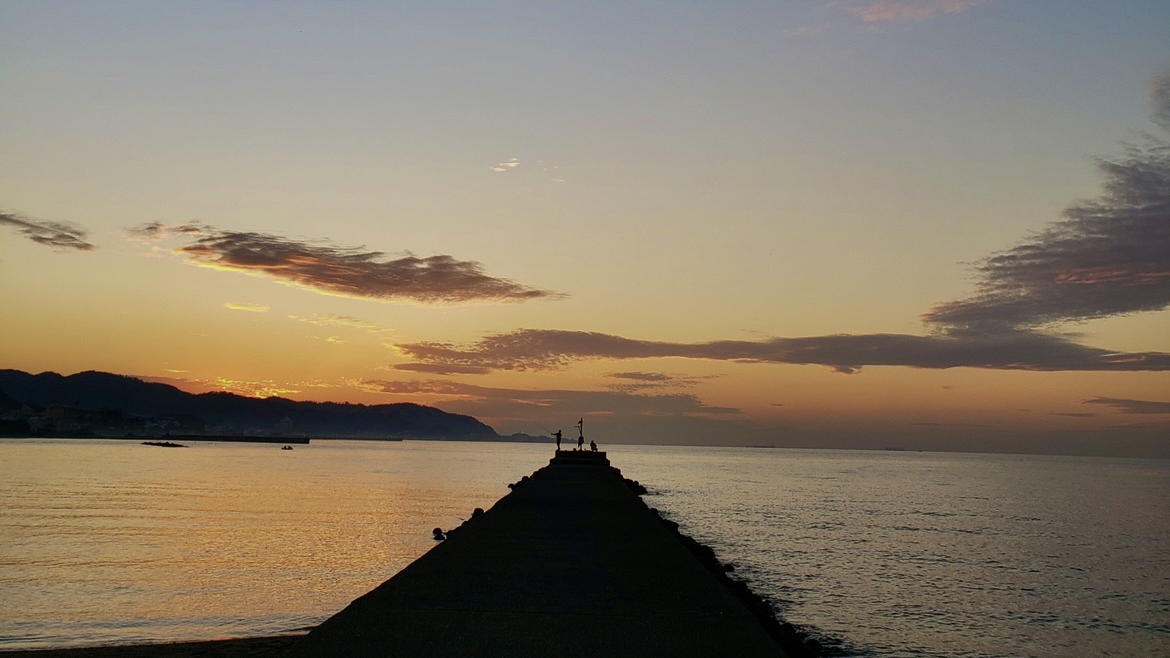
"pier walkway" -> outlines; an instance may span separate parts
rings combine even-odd
[[[550,464],[519,484],[487,512],[472,519],[401,572],[330,618],[293,646],[292,655],[471,656],[784,656],[783,650],[749,611],[638,498],[602,453],[559,451]]]

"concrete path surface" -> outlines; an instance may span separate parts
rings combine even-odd
[[[693,556],[625,484],[618,470],[610,467],[603,453],[562,452],[488,511],[472,519],[408,567],[331,618],[292,646],[292,656],[783,656],[781,648],[727,588]]]

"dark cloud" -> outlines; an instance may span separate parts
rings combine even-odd
[[[966,299],[940,304],[924,315],[924,320],[948,332],[1001,332],[1162,309],[1170,305],[1170,143],[1162,138],[1146,134],[1143,144],[1128,147],[1120,158],[1098,161],[1106,189],[1097,199],[1076,203],[1064,211],[1064,219],[1054,222],[1031,239],[983,261],[977,268],[979,282],[976,294]],[[1155,119],[1170,131],[1170,79],[1162,78],[1154,83]]]
[[[1151,401],[1102,397],[1099,397],[1084,401],[1084,404],[1094,404],[1108,406],[1128,414],[1170,414],[1170,402],[1164,401]]]
[[[129,230],[135,239],[154,240],[180,236],[189,242],[174,251],[198,264],[241,272],[262,274],[324,293],[387,300],[409,300],[428,303],[445,303],[479,301],[516,301],[561,296],[553,292],[527,287],[509,280],[486,275],[478,262],[458,260],[448,255],[438,255],[421,258],[411,255],[387,261],[384,252],[336,246],[327,242],[305,242],[265,233],[229,231],[199,224],[186,224],[172,227],[151,223]]]
[[[491,372],[490,368],[480,366],[428,363],[405,363],[403,364],[396,364],[392,367],[397,370],[443,375],[468,374],[485,374]]]
[[[778,338],[762,341],[718,341],[702,343],[676,343],[640,340],[593,332],[528,329],[488,336],[469,347],[427,342],[396,345],[399,350],[422,362],[509,370],[541,370],[561,367],[576,359],[595,358],[617,359],[674,357],[730,361],[823,365],[847,374],[867,365],[905,366],[935,369],[958,367],[1046,371],[1073,370],[1170,370],[1170,353],[1122,353],[1081,345],[1062,337],[1030,332],[1017,332],[976,336],[879,334]]]
[[[1060,416],[1080,418],[1085,418],[1094,417],[1097,415],[1093,413],[1065,412],[1051,412],[1047,415]]]
[[[87,232],[75,226],[63,223],[35,220],[11,213],[0,212],[0,225],[6,225],[13,228],[33,242],[61,250],[73,250],[86,251],[94,249],[95,245],[86,241]]]
[[[424,394],[450,396],[454,399],[438,403],[446,410],[482,417],[527,420],[542,420],[559,416],[575,418],[582,414],[603,414],[607,416],[671,416],[684,415],[719,416],[740,414],[740,409],[705,405],[697,396],[686,394],[673,394],[653,395],[613,391],[553,390],[531,390],[489,387],[444,380],[403,381],[385,380],[364,381],[366,388],[392,394]]]

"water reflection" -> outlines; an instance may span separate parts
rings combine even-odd
[[[4,500],[0,554],[0,640],[5,647],[127,642],[145,639],[194,639],[270,633],[314,624],[388,577],[432,546],[431,528],[455,526],[476,507],[488,507],[507,491],[506,484],[544,464],[548,452],[536,446],[352,442],[318,442],[288,453],[268,445],[196,443],[186,450],[163,450],[120,441],[0,441],[0,500]]]
[[[1170,461],[988,455],[620,446],[606,446],[613,463],[652,489],[647,502],[668,512],[690,534],[712,546],[761,592],[781,603],[785,617],[845,640],[860,653],[879,656],[1160,655],[1170,631]],[[284,453],[270,445],[198,444],[185,450],[166,450],[113,441],[0,441],[0,648],[258,635],[316,624],[433,547],[432,528],[449,528],[508,492],[505,485],[547,463],[552,446],[514,444],[322,442]]]

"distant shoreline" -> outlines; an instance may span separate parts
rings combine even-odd
[[[1029,456],[1107,459],[1168,460],[1170,455],[1152,454],[1134,454],[1118,455],[1083,452],[1062,452],[1014,451],[982,451],[932,448],[875,446],[863,447],[755,444],[657,443],[624,443],[614,441],[603,445],[673,448],[701,448],[775,450],[867,452],[901,455],[916,454]],[[0,440],[28,440],[45,439],[78,440],[124,440],[141,441],[145,439],[177,439],[190,441],[227,442],[282,443],[308,444],[312,441],[349,441],[400,442],[415,441],[535,444],[554,444],[553,439],[526,435],[518,437],[513,435],[490,437],[347,437],[343,436],[222,438],[211,436],[148,435],[126,436],[68,435],[41,435],[0,435]]]
[[[22,435],[0,436],[3,439],[50,439],[73,440],[104,440],[135,441],[140,442],[145,439],[220,442],[239,442],[289,444],[309,444],[313,437],[250,436],[246,435],[188,435],[166,434],[148,434],[129,436],[78,435],[74,434],[53,434],[51,435]],[[402,439],[377,439],[381,440],[399,441]]]

